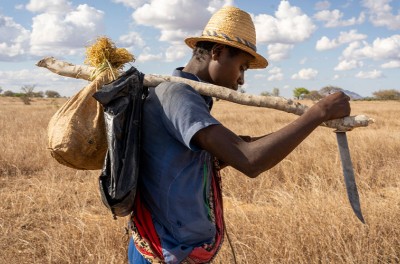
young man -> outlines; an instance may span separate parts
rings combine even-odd
[[[132,224],[133,236],[129,248],[129,263],[209,263],[216,254],[224,237],[224,225],[222,211],[217,161],[224,165],[232,166],[251,178],[271,168],[283,159],[318,126],[325,121],[346,116],[350,114],[349,97],[341,93],[331,95],[321,100],[295,121],[276,132],[263,137],[244,140],[222,125],[210,113],[212,98],[201,96],[189,85],[178,83],[163,83],[156,87],[150,88],[149,95],[144,106],[143,156]],[[225,7],[213,15],[203,32],[202,36],[189,38],[184,41],[194,50],[193,55],[186,67],[176,69],[173,75],[198,81],[210,83],[237,90],[239,85],[244,85],[244,74],[247,69],[267,67],[267,60],[256,52],[255,28],[249,14],[235,7]]]

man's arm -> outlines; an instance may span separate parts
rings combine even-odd
[[[261,173],[273,167],[288,155],[292,151],[317,127],[323,122],[332,119],[344,117],[350,114],[349,97],[343,93],[339,92],[326,97],[313,106],[308,111],[293,122],[279,130],[267,136],[262,137],[255,141],[247,142],[222,125],[212,125],[197,132],[192,139],[196,145],[208,151],[224,163],[233,167],[250,177],[255,177]]]

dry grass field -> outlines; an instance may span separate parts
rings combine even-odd
[[[400,263],[400,102],[383,102],[352,102],[353,114],[365,114],[376,119],[376,123],[367,128],[360,128],[348,133],[349,143],[361,200],[361,205],[366,224],[360,223],[353,213],[347,198],[334,133],[328,128],[319,128],[282,162],[274,168],[251,180],[230,167],[222,171],[224,202],[227,228],[239,263]],[[77,171],[60,165],[51,158],[46,148],[46,127],[50,118],[65,99],[52,100],[48,99],[34,100],[31,105],[25,105],[17,98],[0,98],[0,263],[126,263],[126,252],[128,237],[125,231],[127,219],[122,218],[115,221],[100,201],[97,182],[99,171]],[[273,110],[235,105],[227,102],[217,101],[212,113],[227,126],[239,134],[262,135],[277,130],[297,117]],[[233,263],[232,252],[226,239],[224,244],[214,263]]]

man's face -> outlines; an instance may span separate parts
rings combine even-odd
[[[245,52],[241,52],[233,57],[229,52],[229,50],[225,45],[220,51],[212,54],[212,59],[209,65],[209,70],[210,76],[214,84],[232,89],[237,90],[239,85],[244,85],[244,73],[248,68],[249,63],[253,58],[251,55]]]

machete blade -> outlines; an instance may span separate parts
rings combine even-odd
[[[360,221],[365,224],[365,222],[361,210],[359,196],[356,183],[349,149],[348,144],[346,132],[337,131],[336,134],[339,150],[342,166],[343,173],[346,187],[348,197],[352,208],[354,212]]]

